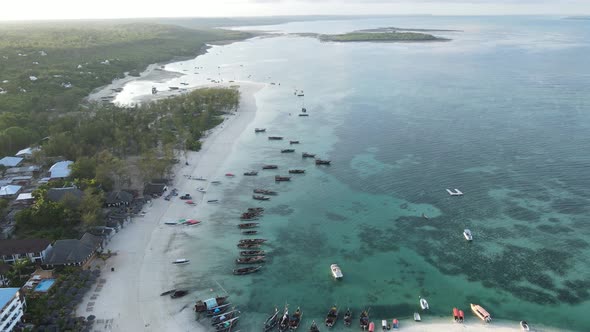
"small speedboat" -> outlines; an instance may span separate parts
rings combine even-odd
[[[176,221],[166,221],[165,224],[168,225],[176,225],[179,223]]]
[[[177,260],[173,261],[173,264],[180,265],[187,264],[191,261],[190,260],[183,258],[179,259],[175,259]]]
[[[429,309],[429,305],[427,301],[426,300],[426,299],[420,297],[419,300],[420,305],[423,310],[425,310]]]
[[[382,320],[382,329],[383,331],[388,330],[387,320]]]
[[[463,323],[464,321],[464,312],[461,310],[459,310],[459,323]]]
[[[255,128],[255,133],[266,132],[266,128]]]
[[[233,177],[236,176],[232,173],[226,173],[225,176],[228,177]]]
[[[418,321],[417,322],[421,321],[421,317],[419,313],[418,312],[414,312],[414,321]]]
[[[399,327],[399,321],[397,319],[393,319],[392,324],[392,328],[394,329],[398,329]]]
[[[473,237],[471,231],[468,229],[464,229],[464,230],[463,234],[466,240],[468,241],[472,241],[473,239]]]
[[[457,308],[453,308],[453,318],[455,322],[458,322],[460,318],[459,314],[459,310]]]
[[[529,331],[530,329],[528,323],[525,321],[520,321],[520,325],[522,330],[525,331]]]
[[[333,276],[336,280],[339,280],[343,278],[343,276],[342,272],[340,268],[337,264],[333,264],[330,266],[331,272]]]
[[[372,322],[370,322],[368,327],[368,331],[370,332],[374,332],[375,330],[375,324]]]
[[[491,322],[492,319],[491,316],[484,308],[477,304],[470,304],[471,308],[474,313],[474,314],[487,323]]]

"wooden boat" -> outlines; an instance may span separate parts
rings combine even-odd
[[[471,309],[474,313],[474,314],[487,323],[491,322],[491,316],[484,308],[477,304],[470,304],[471,308]]]
[[[350,309],[348,307],[347,310],[345,314],[344,315],[344,322],[345,326],[349,327],[352,323],[352,313]]]
[[[363,331],[367,330],[367,329],[369,325],[369,311],[367,310],[363,310],[361,313],[359,320],[360,322],[360,326]]]
[[[211,181],[211,184],[221,184],[221,181],[215,180],[217,181]]]
[[[260,263],[265,261],[265,256],[250,256],[246,257],[238,258],[236,260],[236,264],[251,264]]]
[[[300,308],[299,306],[293,315],[291,315],[289,322],[289,329],[292,330],[296,330],[299,326],[301,322],[302,314],[302,310],[301,312]]]
[[[245,223],[241,224],[238,224],[238,227],[242,229],[258,227],[259,223]]]
[[[275,306],[274,313],[266,319],[264,326],[264,330],[265,332],[274,329],[274,328],[278,323],[279,319],[278,314],[279,314],[278,310]]]
[[[207,200],[207,203],[217,203],[220,201],[217,199],[213,199],[211,200]]]
[[[243,239],[239,240],[239,243],[263,243],[267,241],[266,239]]]
[[[291,178],[287,176],[281,176],[277,175],[276,177],[275,175],[275,181],[279,182],[290,181]]]
[[[333,327],[337,320],[338,316],[338,307],[335,305],[331,307],[325,319],[325,325],[328,327]]]
[[[528,323],[525,321],[520,321],[520,325],[522,330],[525,331],[529,331],[530,329]]]
[[[303,154],[302,152],[302,158],[315,158],[315,154],[312,154],[304,152]]]
[[[164,296],[169,295],[175,292],[177,290],[175,289],[171,289],[173,290],[169,290],[164,292],[160,294],[160,296]]]
[[[177,259],[171,263],[178,265],[188,264],[190,261],[190,260],[183,258],[179,259]]]
[[[263,256],[265,255],[265,251],[261,250],[254,250],[250,251],[242,251],[240,252],[240,256]]]
[[[343,278],[343,275],[340,268],[337,264],[333,264],[330,266],[331,272],[333,276],[336,280],[339,280]]]
[[[268,139],[271,140],[283,140],[283,137],[279,136],[269,136]]]
[[[266,165],[262,166],[262,169],[265,170],[274,169],[278,169],[278,166],[276,165]]]
[[[197,312],[203,312],[207,310],[221,305],[225,303],[225,302],[229,296],[224,296],[222,297],[218,297],[212,298],[205,300],[201,300],[197,301],[193,309]]]
[[[264,209],[263,207],[250,207],[246,210],[249,212],[257,212],[261,213],[265,210]]]
[[[316,323],[314,322],[316,321],[312,321],[312,323],[309,329],[309,332],[320,332],[319,328],[318,328]]]
[[[414,312],[414,321],[418,321],[417,322],[421,321],[421,317],[419,313],[418,312]]]
[[[392,328],[397,330],[399,327],[399,321],[397,319],[393,319],[392,324]]]
[[[254,230],[250,231],[243,231],[242,234],[247,235],[253,235],[258,233],[258,231]]]
[[[217,325],[226,321],[232,318],[239,316],[240,312],[241,311],[236,310],[232,310],[227,312],[218,314],[211,317],[211,325]]]
[[[330,165],[331,163],[331,161],[329,160],[316,159],[315,162],[316,165]]]
[[[264,128],[255,128],[255,133],[266,132],[266,129]]]
[[[468,229],[464,229],[464,230],[463,234],[466,240],[468,241],[472,241],[473,239],[473,237],[471,231]]]
[[[265,189],[261,189],[257,188],[259,189],[254,189],[253,192],[257,194],[272,195],[276,195],[277,193],[277,192],[270,190]]]
[[[301,143],[297,140],[294,140],[290,141],[290,144],[297,144]]]
[[[233,272],[234,275],[244,275],[254,273],[260,270],[262,266],[257,266],[255,267],[250,267],[234,269]]]
[[[291,153],[295,152],[295,149],[283,149],[282,148],[281,153]]]
[[[374,332],[375,330],[375,324],[372,322],[369,323],[368,331],[370,332]]]
[[[278,326],[279,331],[287,331],[289,328],[289,322],[290,318],[288,313],[288,309],[289,308],[285,307],[283,315],[280,320]]]
[[[251,171],[243,173],[244,176],[255,176],[259,173],[256,171]]]
[[[291,174],[304,174],[305,172],[305,170],[299,169],[294,169],[287,171]]]
[[[425,298],[419,297],[419,301],[420,307],[423,309],[421,310],[425,310],[429,309],[429,305]]]
[[[221,305],[220,305],[207,310],[206,311],[206,316],[210,317],[221,314],[226,312],[231,308],[232,304],[230,303],[226,303]]]
[[[170,225],[178,225],[178,222],[176,221],[167,221],[163,224]]]
[[[238,317],[235,317],[220,323],[216,325],[214,325],[217,331],[230,331],[232,327],[236,325],[240,316],[236,316]]]
[[[252,198],[256,200],[266,201],[270,200],[270,197],[268,197],[261,195],[253,195]]]
[[[306,113],[301,113],[297,115],[300,117],[307,117],[310,115]]]
[[[174,292],[170,294],[170,297],[173,298],[173,299],[182,297],[188,294],[188,291],[186,290],[175,290]]]
[[[459,310],[459,322],[462,323],[464,322],[464,312],[461,310]]]
[[[261,244],[255,243],[239,243],[237,246],[238,248],[243,249],[257,249],[261,247]]]
[[[456,322],[458,322],[460,318],[459,314],[459,310],[457,308],[453,308],[453,320]]]

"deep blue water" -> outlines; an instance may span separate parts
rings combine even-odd
[[[202,84],[206,77],[281,83],[264,89],[257,96],[258,112],[255,120],[239,139],[237,147],[219,173],[240,173],[267,163],[279,164],[281,171],[262,172],[257,178],[240,178],[226,182],[208,195],[223,195],[222,205],[205,207],[200,213],[208,222],[191,236],[191,250],[208,260],[194,268],[188,281],[197,292],[222,284],[243,311],[242,330],[255,331],[275,305],[302,306],[306,328],[313,318],[320,321],[333,303],[356,310],[369,306],[374,319],[409,318],[418,308],[418,295],[427,297],[432,308],[429,317],[449,316],[454,305],[468,311],[469,302],[482,304],[495,318],[586,331],[590,330],[590,266],[590,229],[588,225],[590,188],[590,21],[566,20],[555,17],[422,17],[304,22],[254,28],[290,32],[339,33],[358,29],[384,27],[456,29],[462,32],[433,33],[453,40],[441,43],[321,43],[315,39],[291,36],[260,38],[212,48],[208,54],[189,61],[167,65],[167,69],[181,71],[203,66],[198,72],[175,80]],[[236,226],[240,211],[258,204],[267,208],[260,234],[268,240],[269,261],[260,274],[240,277],[229,275],[238,252],[234,245],[241,236]],[[254,134],[254,127],[266,127],[268,132],[301,141],[294,156],[278,153],[289,143],[267,141],[266,135]],[[256,204],[250,198],[253,187],[273,188],[281,193],[268,202]],[[284,174],[288,168],[306,168],[306,175],[295,176],[291,183],[274,184],[273,175]],[[299,156],[304,150],[332,160],[331,167],[317,167]],[[339,263],[346,278],[336,283],[329,276],[329,264]],[[465,196],[449,197],[444,188],[461,188]],[[472,244],[462,238],[463,228],[470,228],[475,236]],[[311,115],[307,118],[295,117],[303,103]],[[294,97],[294,88],[305,90],[305,98]]]

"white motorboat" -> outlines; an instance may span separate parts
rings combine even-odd
[[[183,258],[179,259],[175,259],[177,260],[173,261],[173,264],[180,265],[184,264],[188,264],[190,261],[190,260]]]
[[[387,320],[382,320],[382,328],[384,331],[387,330]]]
[[[468,229],[464,229],[464,230],[463,234],[467,241],[472,241],[473,239],[473,237],[471,231]]]
[[[165,224],[168,225],[176,225],[179,223],[176,221],[166,221]]]
[[[426,299],[420,297],[420,298],[419,302],[422,309],[425,310],[429,309],[429,305],[427,301],[426,300]]]
[[[340,268],[337,264],[333,264],[329,267],[331,268],[331,272],[334,278],[338,280],[342,279],[343,277],[343,276],[342,272]]]
[[[528,323],[525,321],[520,321],[520,325],[522,330],[525,331],[529,331],[530,329]]]
[[[414,312],[414,320],[417,321],[421,321],[421,317],[419,313],[418,312]]]

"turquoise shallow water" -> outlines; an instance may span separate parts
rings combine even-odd
[[[468,312],[469,302],[482,304],[495,318],[590,331],[590,293],[589,240],[590,156],[590,22],[565,20],[555,17],[402,17],[398,18],[307,22],[257,28],[293,32],[339,32],[384,26],[453,29],[464,31],[443,33],[452,42],[417,44],[337,44],[297,37],[260,38],[212,48],[209,53],[194,60],[170,64],[166,67],[189,75],[157,85],[169,86],[182,81],[198,84],[214,78],[282,83],[264,88],[257,96],[258,112],[254,121],[238,140],[236,148],[218,174],[233,172],[239,174],[267,163],[277,163],[282,170],[261,172],[258,177],[237,177],[209,190],[208,197],[223,198],[220,205],[202,207],[199,214],[206,222],[187,237],[187,249],[200,263],[180,278],[201,298],[224,287],[244,313],[240,324],[243,331],[259,331],[261,323],[274,306],[302,307],[306,327],[312,318],[320,321],[333,303],[355,309],[355,326],[360,308],[370,307],[374,319],[409,318],[418,307],[418,296],[428,297],[432,311],[422,318],[449,316],[454,305]],[[237,277],[230,275],[238,252],[235,244],[242,236],[236,226],[241,211],[256,205],[267,208],[260,232],[268,241],[269,260],[260,274]],[[254,127],[267,127],[268,133],[302,141],[293,155],[279,153],[289,142],[269,142],[264,134],[254,134]],[[250,197],[253,187],[268,187],[281,193],[270,201],[256,204]],[[331,167],[317,167],[299,156],[303,150],[333,160]],[[294,175],[292,183],[273,183],[274,174],[285,174],[287,168],[306,168],[306,175]],[[329,264],[338,263],[346,276],[342,282],[334,282],[329,275]],[[154,82],[135,82],[125,91],[139,94]],[[461,188],[465,196],[449,197],[444,188]],[[470,228],[475,236],[472,244],[462,238],[463,228]],[[307,118],[295,117],[303,102],[311,115]],[[294,88],[305,89],[305,99],[293,96]]]

